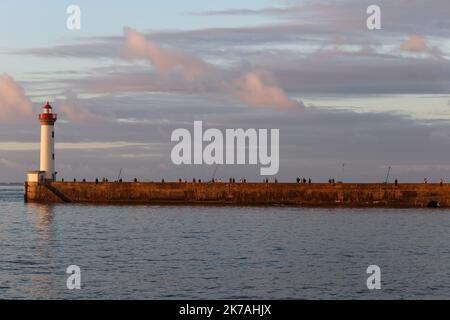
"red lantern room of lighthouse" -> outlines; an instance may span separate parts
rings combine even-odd
[[[54,123],[57,119],[57,115],[52,112],[52,108],[49,102],[48,102],[43,106],[43,110],[41,114],[39,114],[39,119],[42,125],[43,124],[54,124]]]

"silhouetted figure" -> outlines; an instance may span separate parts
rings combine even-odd
[[[399,180],[395,179],[395,186],[398,186],[398,181]]]
[[[278,183],[278,180],[275,178],[274,182],[277,183]]]
[[[76,178],[74,178],[73,180],[74,184],[76,182]]]
[[[199,179],[198,182],[201,183],[201,179]]]
[[[296,183],[300,183],[300,178],[298,176],[296,181],[298,182]]]
[[[424,178],[424,183],[427,184],[428,183],[428,179],[426,178]]]
[[[86,179],[82,179],[82,182],[85,183],[86,181]]]
[[[309,178],[308,183],[309,184],[311,184],[312,183],[311,178]]]
[[[305,184],[306,184],[307,181],[306,178],[303,178],[302,180],[304,185]]]
[[[164,177],[161,181],[161,183],[165,183]]]
[[[63,184],[64,182],[64,177],[62,180]]]
[[[137,178],[134,178],[134,182],[137,183],[138,182]]]
[[[193,179],[193,183],[196,183],[196,179],[194,177]]]

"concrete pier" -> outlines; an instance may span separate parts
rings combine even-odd
[[[51,203],[81,203],[104,204],[144,204],[157,205],[161,204],[180,205],[225,205],[248,206],[298,206],[339,207],[379,207],[408,208],[435,207],[450,208],[450,184],[406,184],[364,183],[365,184],[349,183],[323,184],[317,183],[309,184],[287,183],[195,183],[173,182],[158,183],[120,182],[100,183],[88,182],[50,182],[42,184],[26,182],[24,186],[24,197],[26,202]]]

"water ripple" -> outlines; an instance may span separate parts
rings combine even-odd
[[[450,298],[450,210],[332,209],[294,208],[256,208],[133,206],[46,205],[24,204],[21,188],[0,187],[0,298],[39,299],[135,299],[297,299],[324,298],[335,299]],[[382,290],[370,291],[366,288],[366,267],[372,264],[378,264],[382,270]],[[66,290],[66,267],[72,264],[80,266],[82,273],[82,289],[77,291]]]

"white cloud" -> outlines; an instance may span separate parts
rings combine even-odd
[[[406,41],[401,44],[401,50],[411,52],[419,53],[423,53],[428,52],[429,48],[424,38],[421,37],[417,35],[411,35]]]
[[[304,109],[303,103],[292,100],[288,98],[282,89],[273,84],[266,84],[261,74],[254,72],[246,73],[239,81],[238,88],[238,94],[242,100],[250,106],[261,107],[271,107],[283,110],[295,110],[300,111]]]
[[[33,115],[32,109],[32,105],[29,99],[25,96],[24,89],[20,85],[16,83],[12,77],[6,74],[2,74],[4,75],[0,75],[0,122],[12,122],[16,123],[29,121]]]
[[[196,77],[206,74],[209,70],[209,66],[202,60],[190,55],[172,50],[162,48],[153,42],[148,40],[141,34],[129,28],[124,29],[126,45],[125,55],[132,57],[147,59],[155,68],[159,73],[166,74],[173,72],[179,72],[188,79],[191,80]]]

